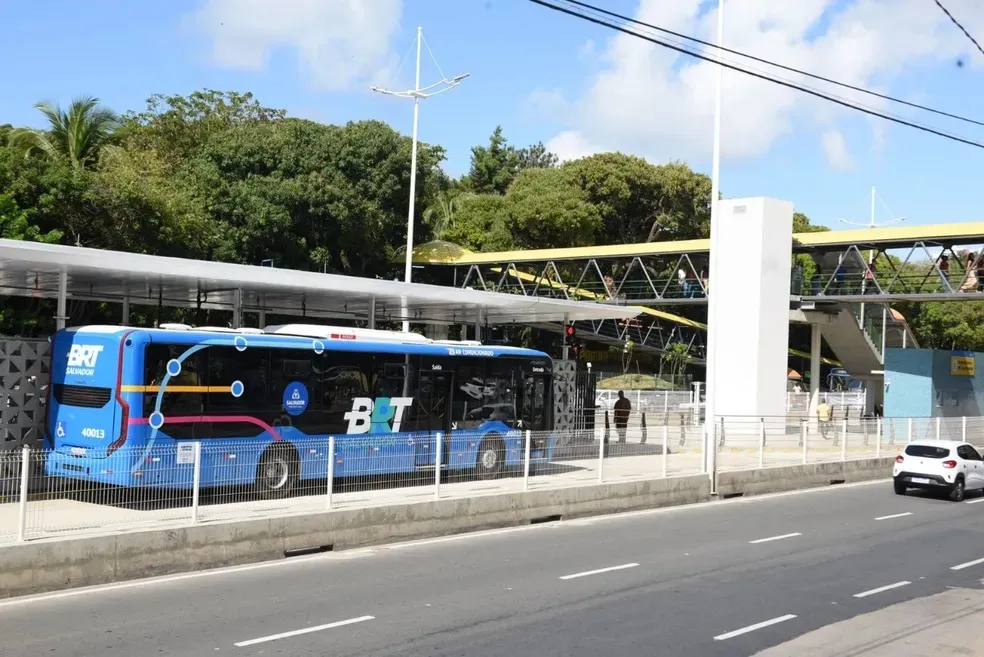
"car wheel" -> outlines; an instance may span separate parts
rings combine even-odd
[[[894,482],[894,490],[895,494],[900,495],[905,495],[907,488],[904,483],[900,482]]]
[[[951,489],[949,497],[954,502],[962,502],[964,498],[965,488],[964,480],[961,478],[956,481]]]

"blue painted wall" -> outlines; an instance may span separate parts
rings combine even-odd
[[[884,417],[944,417],[981,416],[984,408],[984,354],[943,350],[890,348],[885,351],[885,390]],[[950,374],[951,355],[973,356],[975,360],[975,376],[957,376]]]

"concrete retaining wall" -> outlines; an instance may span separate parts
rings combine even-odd
[[[210,568],[285,558],[285,551],[331,545],[335,550],[524,524],[548,516],[570,518],[701,502],[711,498],[708,477],[696,476],[626,482],[455,499],[256,520],[201,525],[165,530],[122,533],[104,536],[33,542],[0,548],[0,598]]]
[[[846,483],[872,480],[891,477],[893,457],[867,459],[843,462],[819,463],[724,472],[719,472],[717,476],[717,495],[723,498],[736,495],[752,495],[770,493],[824,486],[834,483]]]

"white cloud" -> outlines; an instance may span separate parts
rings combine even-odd
[[[602,150],[586,140],[582,133],[575,131],[567,131],[559,134],[554,137],[545,145],[547,150],[557,155],[561,162],[582,158],[598,152]]]
[[[963,38],[931,2],[921,0],[727,0],[726,9],[725,45],[733,49],[861,87],[890,91],[907,65],[952,59],[968,51]],[[573,99],[569,122],[551,143],[562,156],[620,149],[656,160],[705,158],[710,155],[717,67],[622,33],[612,38],[598,56],[601,68],[581,98]],[[725,71],[723,87],[722,156],[729,159],[755,158],[767,152],[777,141],[799,130],[812,130],[822,134],[822,142],[833,164],[850,161],[836,124],[851,111],[825,101],[732,71]],[[712,42],[716,40],[717,5],[699,0],[641,0],[634,18]],[[884,101],[725,54],[725,60],[874,108],[884,107]],[[981,0],[950,0],[951,9],[973,33],[984,33],[984,14],[973,6]],[[872,139],[879,146],[884,136],[877,132]]]
[[[823,133],[821,140],[821,145],[828,162],[831,167],[841,170],[850,170],[854,165],[845,140],[841,132],[834,129],[830,129]]]
[[[570,108],[562,92],[555,89],[536,89],[526,97],[523,106],[524,112],[530,120],[547,120],[554,121],[556,116],[564,115]]]
[[[211,57],[219,66],[249,70],[262,70],[274,52],[284,48],[295,51],[300,70],[315,86],[328,90],[343,90],[357,83],[377,81],[393,68],[394,54],[391,49],[391,40],[399,29],[403,0],[204,0],[202,7],[186,17],[196,27],[204,31],[211,41]]]

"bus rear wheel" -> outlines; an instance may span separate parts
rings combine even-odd
[[[257,468],[256,485],[257,492],[266,498],[280,498],[288,496],[296,486],[299,479],[299,461],[297,451],[290,447],[272,446],[265,451],[261,457]]]
[[[497,478],[500,474],[504,465],[505,455],[505,446],[504,442],[500,436],[494,434],[485,437],[480,444],[477,457],[476,472],[478,478],[485,480]]]

